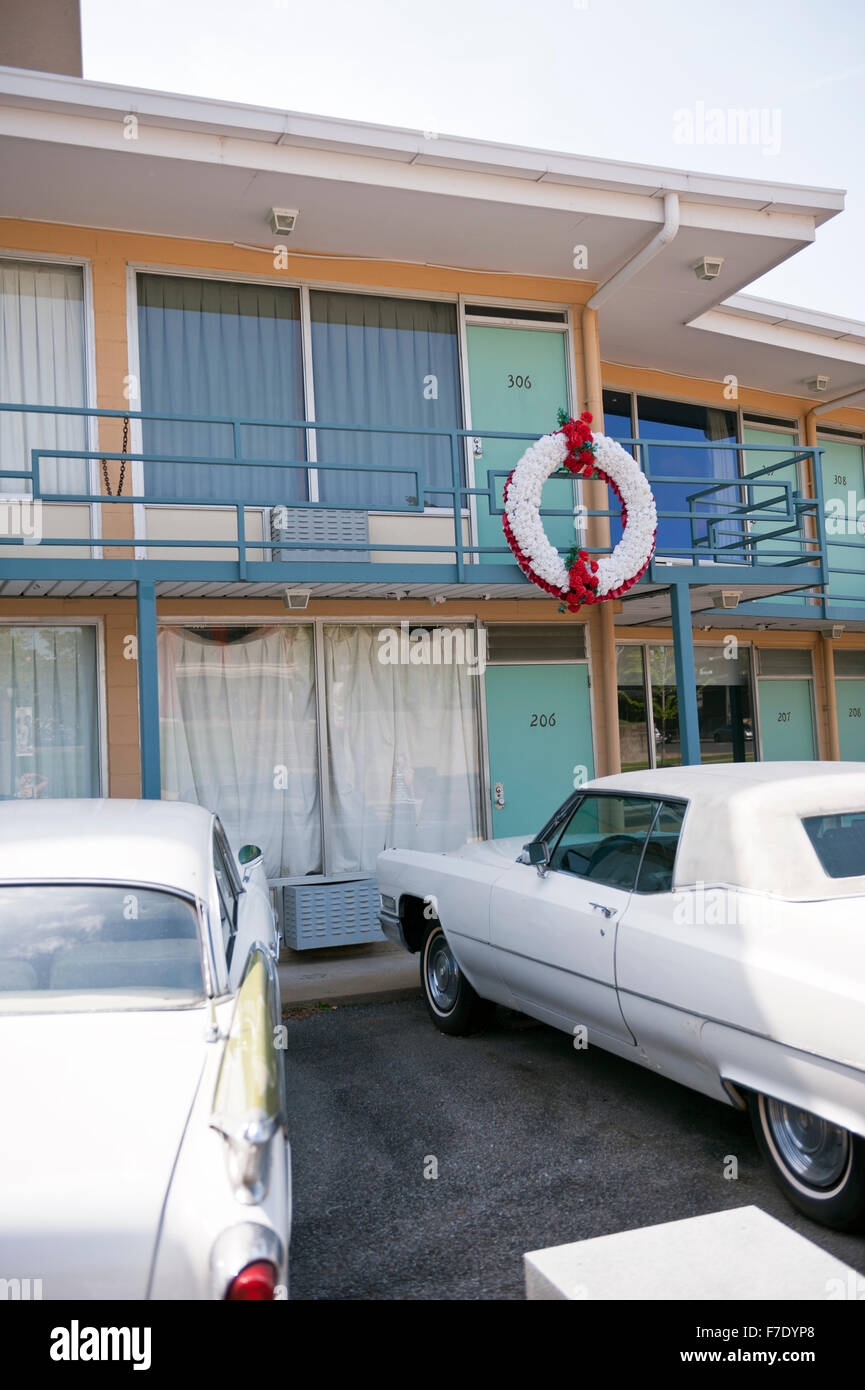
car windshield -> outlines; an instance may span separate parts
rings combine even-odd
[[[0,885],[0,1013],[111,1011],[184,1007],[204,1000],[204,990],[196,911],[193,903],[166,892],[134,886],[79,884]]]
[[[812,816],[803,818],[803,824],[825,872],[831,878],[841,878],[865,876],[865,811],[852,811],[843,813]]]

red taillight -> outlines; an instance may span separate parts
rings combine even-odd
[[[228,1289],[226,1299],[232,1301],[248,1300],[273,1301],[275,1292],[277,1272],[274,1266],[268,1261],[257,1261],[248,1265],[236,1275]]]

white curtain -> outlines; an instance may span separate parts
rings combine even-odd
[[[83,272],[80,267],[0,260],[0,400],[7,403],[70,406],[86,406],[86,389]],[[0,411],[0,469],[30,470],[32,448],[82,450],[87,447],[88,427],[83,417],[31,414]],[[40,460],[41,491],[87,492],[87,462],[73,459]],[[29,494],[29,484],[23,479],[0,478],[0,492]]]
[[[262,848],[268,877],[299,875],[321,872],[321,850],[313,645],[311,627],[285,625],[251,630],[163,628],[158,633],[163,797],[198,803],[219,814],[235,849],[252,842]]]
[[[35,799],[100,796],[99,773],[96,628],[74,626],[0,626],[0,797]]]
[[[400,847],[439,851],[455,848],[480,834],[476,689],[478,677],[470,675],[466,664],[436,665],[382,664],[378,658],[382,647],[376,626],[332,625],[324,630],[328,772],[328,828],[331,872],[374,871],[377,853],[385,847]]]

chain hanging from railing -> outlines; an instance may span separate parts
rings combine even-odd
[[[123,489],[126,471],[126,459],[124,458],[121,462],[117,490],[116,494],[112,492],[107,461],[104,457],[101,461],[102,465],[102,477],[105,494],[110,497],[115,495],[121,496]],[[128,453],[129,431],[129,418],[125,417],[123,421],[122,447],[121,451],[124,456]]]

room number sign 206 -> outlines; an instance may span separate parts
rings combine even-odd
[[[556,726],[557,720],[556,712],[548,714],[539,714],[535,713],[531,715],[530,724],[532,728],[538,727],[543,728]]]

